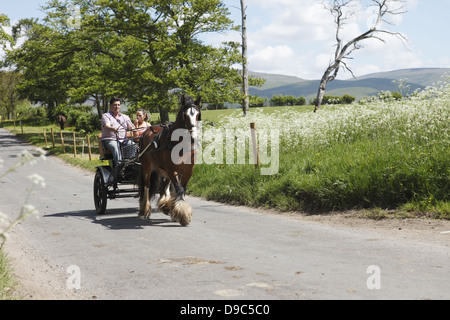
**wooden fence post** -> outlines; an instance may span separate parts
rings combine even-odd
[[[73,139],[74,153],[74,157],[76,157],[76,134],[74,130],[73,133]]]
[[[47,130],[43,129],[44,134],[44,138],[46,146],[46,148],[49,148],[48,145],[46,133],[46,131]]]
[[[63,153],[65,153],[65,147],[64,142],[63,135],[62,131],[60,131],[60,135],[62,147],[63,149]]]
[[[254,122],[250,123],[251,133],[253,149],[253,153],[255,162],[255,168],[258,168],[260,164],[259,154],[258,149],[258,144],[257,140],[256,127]]]
[[[53,128],[51,128],[51,132],[52,140],[53,148],[55,148],[55,141],[54,132]]]
[[[88,133],[87,136],[88,149],[89,155],[89,161],[92,161],[91,148],[90,141],[90,137]]]

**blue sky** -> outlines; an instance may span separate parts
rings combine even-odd
[[[320,0],[246,0],[248,20],[249,69],[253,71],[291,75],[306,79],[317,79],[321,77],[334,51],[334,27],[331,15],[320,6]],[[356,76],[377,72],[408,68],[442,67],[450,68],[450,23],[448,17],[450,10],[450,0],[406,0],[407,12],[396,18],[395,25],[383,25],[389,31],[400,32],[408,38],[408,43],[403,43],[394,37],[385,37],[386,43],[375,40],[365,41],[363,49],[357,51],[348,62]],[[39,7],[45,4],[47,0],[1,0],[0,12],[7,14],[13,22],[24,17],[44,17]],[[364,6],[369,0],[361,0],[359,6],[358,20],[351,21],[343,31],[347,39],[366,30],[371,20],[371,11]],[[203,41],[217,45],[222,41],[241,41],[238,31],[225,34],[213,34],[201,36]],[[240,7],[240,0],[223,0],[236,24],[241,24]],[[352,77],[349,72],[341,72],[339,78],[344,79]]]

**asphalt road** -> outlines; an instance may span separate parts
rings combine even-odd
[[[21,235],[22,259],[32,256],[44,259],[60,276],[53,279],[52,285],[74,292],[82,298],[115,299],[259,300],[328,299],[450,299],[450,255],[448,235],[442,235],[442,241],[409,241],[379,233],[321,224],[291,217],[265,213],[250,209],[219,204],[188,197],[194,211],[193,220],[187,228],[181,226],[162,213],[154,212],[148,221],[137,217],[138,199],[121,199],[108,202],[107,215],[95,216],[93,198],[93,186],[94,174],[71,167],[51,157],[44,160],[37,158],[37,164],[24,166],[0,180],[0,211],[12,218],[18,215],[31,183],[28,177],[35,172],[45,179],[46,187],[38,187],[29,200],[40,212],[41,219],[29,218],[19,226]],[[18,154],[25,149],[33,153],[34,147],[19,141],[7,131],[0,129],[0,157],[3,161],[2,172],[18,161]],[[38,272],[32,264],[29,273]]]

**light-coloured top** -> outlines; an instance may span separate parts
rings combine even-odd
[[[102,135],[102,140],[116,140],[116,134],[112,131],[106,129],[105,126],[107,123],[108,125],[119,129],[118,134],[117,134],[120,141],[124,140],[126,136],[126,129],[133,129],[134,127],[129,117],[125,114],[119,113],[116,119],[110,110],[109,112],[103,114],[101,121]]]

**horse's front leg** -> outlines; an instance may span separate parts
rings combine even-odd
[[[193,213],[190,205],[184,199],[185,194],[185,190],[181,184],[177,171],[170,175],[170,179],[175,187],[176,197],[172,197],[172,206],[171,204],[172,209],[170,213],[172,220],[178,222],[182,225],[185,226],[189,224],[192,218]]]

